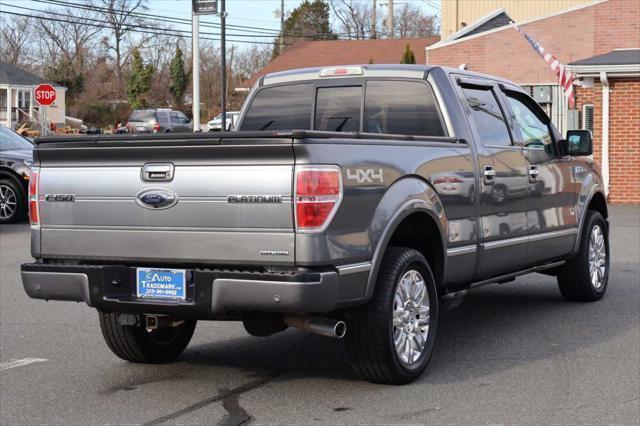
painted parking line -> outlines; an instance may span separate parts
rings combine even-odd
[[[4,363],[0,363],[0,371],[2,371],[35,363],[39,363],[48,361],[48,359],[34,358],[25,358],[23,359],[15,360]]]

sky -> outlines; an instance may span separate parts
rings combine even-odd
[[[226,0],[227,24],[234,25],[240,25],[255,28],[279,30],[280,20],[276,13],[280,8],[281,0]],[[160,16],[187,19],[191,19],[191,0],[148,0],[148,9],[145,13],[156,14]],[[36,0],[0,0],[0,12],[4,10],[18,13],[20,6],[41,10],[58,7],[50,4],[41,3]],[[430,4],[439,4],[440,0],[428,0],[396,0],[394,4],[400,4],[408,2],[418,5],[428,14],[435,14],[439,11]],[[205,15],[200,17],[200,23],[219,23],[219,17],[215,15]],[[292,11],[303,0],[285,0],[285,11]],[[386,10],[386,0],[377,0],[379,10]],[[191,30],[189,23],[184,25],[174,25],[174,29]],[[270,41],[270,38],[257,38],[241,38],[246,41],[253,40]],[[227,31],[230,33],[242,32],[241,28]],[[247,47],[246,43],[238,43],[238,48]],[[23,11],[23,13],[33,14],[33,11]],[[212,31],[211,28],[202,30]],[[360,0],[366,2],[372,0]]]

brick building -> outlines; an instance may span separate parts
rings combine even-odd
[[[600,163],[609,186],[609,200],[614,203],[640,203],[640,61],[638,57],[640,45],[640,0],[603,0],[589,3],[547,16],[517,23],[519,27],[532,36],[549,52],[553,54],[576,74],[576,109],[569,110],[555,75],[544,60],[537,55],[521,34],[509,25],[504,25],[504,16],[510,12],[503,9],[488,15],[433,45],[426,47],[425,63],[457,67],[462,66],[470,70],[501,76],[519,84],[529,91],[545,109],[561,132],[574,128],[590,128],[594,136],[594,158]],[[605,71],[606,81],[600,78],[600,71]],[[594,67],[599,67],[595,76]]]
[[[581,85],[576,87],[576,104],[578,111],[582,111],[580,127],[592,131],[594,138],[594,157],[602,166],[603,178],[609,189],[609,201],[615,203],[640,203],[640,49],[619,49],[611,52],[571,63],[569,68],[580,80]]]

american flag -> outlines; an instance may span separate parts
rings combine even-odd
[[[553,55],[545,51],[545,49],[531,36],[525,32],[514,23],[512,23],[513,27],[525,38],[532,47],[547,63],[558,78],[558,82],[563,89],[564,94],[568,102],[569,107],[573,108],[575,104],[575,97],[573,89],[573,76],[559,60]]]

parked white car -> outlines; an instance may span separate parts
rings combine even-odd
[[[239,111],[226,111],[226,130],[228,131],[233,130],[239,116]],[[207,122],[207,131],[221,131],[222,125],[222,114],[220,114],[211,120]]]

